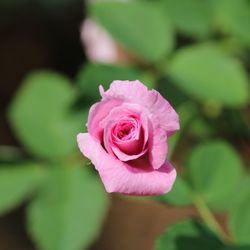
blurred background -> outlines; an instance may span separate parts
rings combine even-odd
[[[250,85],[249,81],[250,67],[250,0],[151,0],[0,0],[0,184],[0,250],[75,250],[82,249],[105,250],[187,250],[191,249],[250,250]],[[100,83],[107,89],[112,80],[140,80],[150,88],[157,89],[174,107],[180,115],[181,130],[169,139],[168,159],[177,167],[178,177],[171,193],[157,197],[131,197],[106,193],[99,178],[89,162],[78,151],[75,138],[78,132],[86,130],[85,125],[90,106],[99,99],[98,87]]]

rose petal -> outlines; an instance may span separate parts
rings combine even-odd
[[[164,129],[167,133],[168,137],[175,133],[180,128],[179,123],[179,116],[167,100],[162,97],[159,92],[153,90],[149,93],[150,97],[151,103],[148,103],[150,109],[153,115],[152,119],[151,119],[153,122],[157,120],[157,117],[160,125],[162,129]]]
[[[149,159],[151,164],[154,169],[158,169],[163,165],[166,160],[167,153],[168,149],[167,141],[167,137],[166,132],[161,128],[159,127],[152,130],[150,131],[154,131],[150,134],[149,141],[149,146],[148,144],[149,152]]]
[[[126,101],[139,104],[144,107],[148,109],[151,115],[150,121],[159,123],[162,128],[167,132],[168,136],[172,135],[175,131],[179,129],[179,120],[178,115],[172,107],[160,94],[160,93],[154,90],[149,91],[140,81],[136,80],[137,81],[113,81],[110,86],[110,87],[107,91],[102,93],[103,100],[117,98]]]
[[[142,150],[141,152],[137,154],[133,154],[129,155],[123,152],[118,148],[114,146],[112,146],[112,149],[114,153],[120,160],[125,162],[128,161],[134,160],[144,155],[147,151],[147,149]]]
[[[110,112],[100,123],[100,127],[102,127],[104,131],[103,141],[105,148],[108,152],[110,154],[114,156],[114,154],[122,161],[128,161],[136,159],[140,157],[146,153],[147,149],[148,133],[149,133],[148,128],[148,122],[146,114],[140,109],[139,105],[135,104],[130,104],[125,103],[113,108]],[[124,119],[130,119],[131,116],[138,118],[142,128],[143,136],[140,136],[139,140],[123,141],[125,142],[115,140],[113,139],[111,130],[115,124]]]
[[[114,146],[118,148],[118,149],[126,154],[130,155],[135,154],[139,154],[143,149],[144,140],[144,136],[143,134],[144,132],[141,128],[140,130],[140,134],[138,138],[130,138],[132,139],[121,141],[123,140],[118,140],[117,138],[113,138],[115,136],[112,136],[113,139],[112,141]]]
[[[110,99],[112,100],[107,100],[99,102],[93,105],[92,106],[90,109],[87,123],[88,131],[91,135],[101,140],[103,129],[104,128],[100,126],[101,121],[106,117],[113,108],[120,105],[123,101],[118,99]]]
[[[122,81],[116,80],[111,83],[111,84],[109,89],[102,94],[103,99],[110,98],[118,98],[129,101],[133,101],[130,103],[139,103],[139,104],[143,103],[143,101],[147,100],[148,96],[148,92],[149,92],[146,86],[141,83],[138,80],[134,81]]]
[[[119,149],[118,145],[114,144],[117,142],[112,141],[112,136],[111,134],[113,122],[112,123],[112,119],[106,126],[104,130],[104,134],[103,139],[104,146],[107,151],[110,155],[118,157],[121,161],[128,161],[136,159],[144,155],[147,150],[147,148],[145,149],[143,149],[143,141],[138,143],[141,145],[140,150],[139,149],[135,147],[131,147],[131,151],[129,155],[128,152],[123,151]],[[134,150],[134,155],[132,152],[133,148]],[[133,141],[132,141],[132,144],[135,142]],[[129,144],[131,145],[129,146],[133,146],[133,145]]]
[[[91,160],[97,170],[98,170],[107,192],[118,192],[131,195],[158,195],[169,192],[171,189],[176,177],[176,172],[169,162],[165,162],[163,166],[157,170],[152,169],[150,166],[144,165],[144,161],[140,162],[140,161],[135,162],[133,166],[115,159],[104,150],[97,140],[87,133],[83,134],[79,134],[77,138],[78,144],[81,151],[85,156]],[[139,164],[136,167],[135,164]]]

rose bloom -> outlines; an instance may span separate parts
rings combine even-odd
[[[85,48],[86,55],[89,60],[96,63],[108,63],[106,64],[113,63],[117,63],[119,54],[118,47],[114,41],[108,33],[100,26],[97,23],[90,19],[87,19],[82,23],[80,31],[81,35],[81,40]]]
[[[158,195],[166,193],[170,191],[176,178],[176,171],[170,163],[166,160],[167,150],[167,140],[175,131],[179,129],[179,119],[177,114],[170,104],[155,90],[150,90],[138,80],[136,81],[113,81],[106,92],[101,85],[100,88],[101,101],[93,105],[90,109],[87,123],[88,133],[82,133],[78,134],[77,139],[79,147],[84,156],[91,160],[96,169],[99,173],[107,192],[117,192],[130,195]]]
[[[119,45],[116,42],[106,30],[93,20],[89,18],[84,20],[80,28],[80,33],[81,41],[87,57],[89,61],[94,63],[113,64],[129,64],[139,60],[135,56],[130,53]]]

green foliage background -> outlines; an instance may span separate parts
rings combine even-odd
[[[75,79],[69,79],[64,75],[46,70],[31,72],[23,81],[20,88],[12,100],[7,111],[8,120],[17,138],[27,153],[25,157],[6,147],[0,145],[0,211],[2,215],[21,204],[24,200],[28,200],[27,211],[27,226],[30,236],[41,250],[70,250],[87,249],[98,235],[108,208],[109,196],[105,193],[98,177],[78,151],[76,143],[76,133],[84,131],[89,107],[99,99],[98,88],[100,83],[107,89],[112,80],[141,80],[150,88],[157,89],[177,110],[180,116],[181,131],[169,140],[170,147],[168,158],[177,162],[179,175],[171,193],[155,198],[153,201],[179,207],[194,206],[200,214],[201,221],[191,219],[180,222],[167,229],[157,241],[155,247],[159,250],[186,250],[191,249],[250,250],[250,190],[249,157],[244,159],[240,149],[241,144],[250,145],[250,86],[249,82],[250,62],[250,2],[246,0],[203,0],[109,1],[88,1],[88,16],[102,26],[125,52],[134,57],[130,62],[125,63],[118,62],[111,65],[88,62],[80,67]],[[227,231],[221,227],[214,216],[215,211],[228,214]],[[46,8],[56,8],[58,1],[52,5],[46,0]]]

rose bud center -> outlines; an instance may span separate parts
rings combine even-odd
[[[126,117],[115,124],[112,130],[112,140],[115,145],[123,152],[130,155],[135,155],[141,152],[143,147],[144,141],[144,133],[143,129],[141,125],[141,121],[136,117]]]

